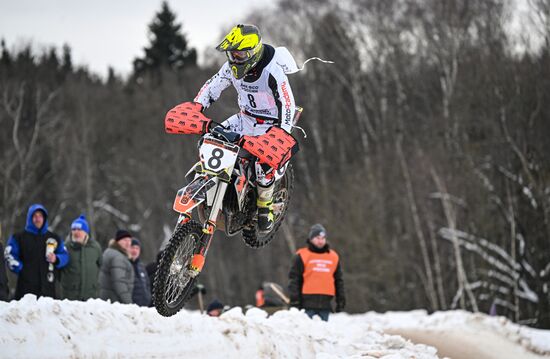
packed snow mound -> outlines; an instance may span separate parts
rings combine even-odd
[[[483,313],[473,313],[461,310],[446,311],[436,312],[430,315],[424,309],[405,312],[391,312],[381,313],[371,312],[354,316],[356,320],[364,321],[370,323],[373,328],[383,331],[400,332],[394,329],[421,330],[428,330],[441,333],[459,329],[464,333],[468,331],[474,333],[489,332],[499,336],[509,342],[514,342],[532,352],[550,357],[550,330],[542,330],[516,324],[504,317],[498,316],[490,316]],[[343,318],[335,318],[335,321],[346,320]]]
[[[435,348],[423,345],[415,345],[399,336],[387,335],[372,328],[368,322],[346,315],[334,315],[329,322],[323,322],[317,318],[311,319],[298,310],[280,311],[269,317],[263,310],[249,309],[245,315],[239,307],[231,309],[218,318],[209,317],[194,311],[183,310],[175,316],[167,318],[160,316],[154,309],[95,300],[85,302],[61,301],[27,295],[21,301],[0,302],[0,358],[153,358],[157,357],[168,358],[314,358],[320,359],[339,358],[388,359],[413,358],[420,359],[437,358]]]

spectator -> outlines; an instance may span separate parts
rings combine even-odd
[[[224,307],[223,303],[216,299],[214,299],[207,307],[207,314],[212,317],[218,317],[223,313]]]
[[[102,264],[99,276],[100,298],[106,300],[110,299],[113,302],[117,302],[129,304],[132,303],[132,296],[134,284],[134,273],[132,265],[129,258],[132,236],[127,230],[118,230],[114,239],[109,240],[109,246],[104,252],[102,258]]]
[[[9,295],[9,291],[8,280],[6,272],[6,269],[5,260],[3,256],[0,259],[0,301],[8,301]],[[1,242],[0,243],[0,254],[4,254],[4,248]]]
[[[263,284],[260,284],[260,285],[258,288],[255,293],[255,297],[256,307],[260,308],[264,306],[265,302]]]
[[[286,308],[289,303],[289,299],[285,294],[283,288],[279,285],[275,283],[266,281],[262,283],[256,292],[256,306],[263,309],[265,311],[270,315],[278,311]]]
[[[101,248],[98,242],[90,237],[90,232],[89,225],[84,215],[80,216],[71,223],[71,232],[68,236],[66,243],[67,248],[70,258],[68,265],[63,269],[61,278],[62,292],[62,296],[64,299],[85,301],[91,298],[97,298],[98,292],[98,279],[102,258],[102,253]]]
[[[345,298],[343,276],[338,254],[329,248],[326,238],[326,230],[322,225],[316,224],[311,227],[307,241],[308,247],[299,249],[293,260],[289,275],[290,305],[305,309],[307,315],[311,318],[317,314],[322,320],[327,321],[331,310],[331,300],[336,296],[336,312],[343,311],[345,304]]]
[[[134,272],[134,286],[132,294],[132,299],[134,303],[140,306],[151,306],[151,289],[149,277],[143,264],[140,259],[141,245],[138,239],[133,238],[131,242],[130,257]]]
[[[57,234],[48,231],[48,214],[44,206],[37,203],[29,207],[24,231],[12,235],[8,241],[5,252],[6,261],[10,270],[18,275],[14,300],[19,300],[26,294],[30,293],[39,296],[57,297],[55,282],[58,277],[59,269],[63,268],[69,261],[69,256],[66,250],[64,243]]]

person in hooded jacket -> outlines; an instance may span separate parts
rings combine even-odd
[[[62,239],[56,234],[48,231],[48,213],[45,207],[39,204],[35,204],[29,207],[24,231],[12,235],[8,240],[5,252],[5,259],[10,270],[18,275],[14,299],[19,300],[26,294],[33,294],[39,297],[44,296],[57,298],[55,282],[59,279],[59,270],[67,265],[69,257]]]
[[[61,283],[62,285],[62,298],[64,299],[85,301],[91,298],[97,298],[98,294],[98,277],[102,260],[102,252],[100,244],[95,240],[90,237],[90,228],[85,216],[81,215],[71,223],[71,232],[66,241],[66,245],[70,258],[68,265],[62,271]]]
[[[109,246],[104,252],[102,258],[102,264],[99,276],[100,298],[104,300],[111,300],[111,302],[118,302],[128,304],[133,303],[132,298],[132,294],[134,286],[134,270],[130,260],[130,251],[132,236],[127,230],[118,230],[114,239],[109,240]]]
[[[345,299],[343,275],[338,254],[330,248],[326,240],[326,229],[320,224],[316,224],[311,227],[307,240],[308,246],[298,250],[293,260],[289,275],[289,286],[290,306],[301,308],[305,309],[306,314],[311,318],[316,314],[323,320],[327,321],[332,308],[331,302],[334,297],[336,301],[336,312],[342,311],[345,306]]]

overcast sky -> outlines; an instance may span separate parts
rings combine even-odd
[[[109,65],[113,66],[118,74],[126,75],[131,71],[133,58],[143,55],[143,47],[149,44],[147,37],[148,25],[160,9],[162,0],[0,0],[0,38],[6,40],[9,50],[22,43],[32,41],[38,51],[45,46],[55,46],[60,50],[64,43],[68,43],[72,48],[73,62],[78,65],[85,65],[95,73],[105,76]],[[176,14],[177,22],[183,25],[183,32],[189,41],[189,45],[198,49],[200,62],[203,50],[208,46],[215,46],[220,40],[221,33],[227,31],[236,24],[243,21],[247,14],[254,9],[262,11],[274,4],[275,0],[168,0],[169,6]],[[529,23],[524,15],[527,11],[527,0],[514,0],[515,5],[514,16],[510,30],[520,38],[526,32],[520,28]]]
[[[162,0],[6,0],[0,0],[0,35],[11,49],[19,43],[31,41],[38,48],[42,46],[56,46],[59,50],[64,43],[68,43],[72,48],[73,62],[79,65],[86,65],[95,73],[106,75],[108,65],[112,65],[117,73],[125,75],[132,69],[132,61],[135,57],[144,55],[142,48],[148,44],[147,33],[148,25],[160,9]],[[227,31],[235,24],[241,22],[248,12],[253,9],[264,9],[275,1],[271,0],[168,0],[169,6],[176,14],[177,22],[183,25],[182,29],[189,41],[190,46],[197,48],[200,56],[205,46],[215,46],[219,40],[221,30]]]

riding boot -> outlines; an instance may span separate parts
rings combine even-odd
[[[273,227],[274,222],[273,207],[273,202],[274,180],[272,183],[265,187],[259,184],[257,186],[258,196],[257,200],[258,216],[258,227],[260,231],[270,231]]]

